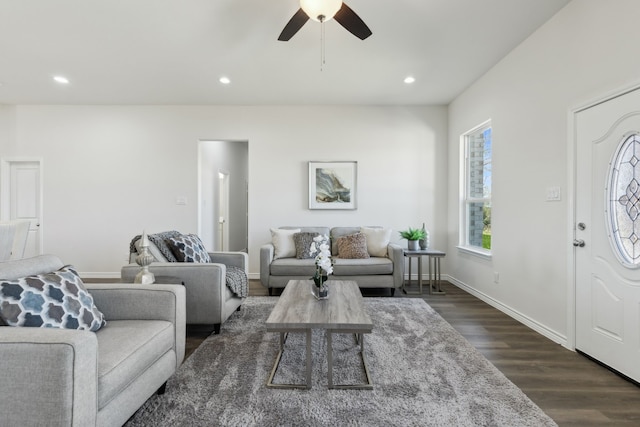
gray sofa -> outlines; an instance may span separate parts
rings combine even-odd
[[[184,284],[186,292],[186,324],[213,325],[215,333],[219,333],[221,325],[234,312],[239,310],[244,299],[237,296],[226,286],[227,266],[232,266],[240,268],[247,274],[248,270],[248,257],[246,253],[240,252],[208,252],[213,263],[174,262],[170,262],[155,250],[151,253],[161,261],[150,263],[149,270],[159,281],[176,280]],[[130,263],[121,269],[122,282],[133,283],[136,275],[140,270],[140,266],[135,263],[136,252],[131,252],[130,257]]]
[[[0,424],[10,426],[121,426],[154,392],[163,392],[165,383],[183,361],[185,349],[185,289],[178,285],[130,285],[120,284],[85,284],[99,310],[104,314],[107,324],[97,331],[27,327],[0,326],[0,367],[3,377],[0,391]],[[59,259],[51,254],[36,257],[0,263],[0,278],[7,280],[55,271],[64,265]]]
[[[387,246],[387,255],[383,257],[375,256],[365,259],[342,259],[337,257],[336,239],[340,237],[356,233],[361,231],[361,227],[300,227],[284,226],[280,229],[299,229],[303,232],[313,232],[329,236],[331,240],[332,256],[334,263],[334,273],[329,276],[329,280],[355,280],[361,288],[389,288],[393,296],[395,289],[402,288],[404,272],[404,257],[402,248],[396,244],[390,242]],[[267,243],[260,247],[260,277],[262,285],[269,289],[269,295],[272,295],[273,288],[284,288],[289,280],[297,280],[308,279],[313,276],[315,269],[315,259],[299,259],[292,257],[274,259],[274,243]]]

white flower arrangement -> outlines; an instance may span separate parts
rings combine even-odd
[[[333,273],[333,265],[328,236],[324,235],[319,235],[313,238],[309,252],[310,257],[315,255],[316,273],[316,277],[319,277],[323,275],[329,275]]]

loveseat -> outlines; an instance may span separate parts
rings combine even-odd
[[[0,369],[2,373],[2,386],[0,390],[0,425],[14,426],[121,426],[155,391],[162,392],[167,380],[183,361],[185,350],[185,291],[181,285],[84,284],[80,281],[63,282],[73,273],[54,255],[43,255],[36,257],[0,263],[0,288],[12,290],[3,295],[37,295],[39,290],[55,296],[54,286],[48,284],[42,287],[41,283],[65,283],[68,289],[77,290],[73,283],[84,288],[92,298],[92,302],[104,318],[90,324],[100,328],[96,331],[69,329],[68,323],[63,327],[0,326]],[[25,318],[24,314],[17,316],[9,310],[9,319]],[[47,324],[52,319],[41,313]],[[4,304],[14,304],[5,300]]]
[[[248,293],[248,255],[242,252],[206,252],[203,245],[201,249],[207,258],[206,262],[177,258],[169,244],[193,235],[184,235],[176,231],[168,231],[149,235],[150,242],[148,250],[155,260],[149,266],[149,271],[154,274],[157,282],[165,281],[182,283],[186,291],[186,324],[203,325],[213,325],[215,333],[219,333],[221,325],[231,314],[240,309],[241,305]],[[130,263],[121,269],[121,280],[132,284],[140,269],[135,260],[140,250],[140,236],[135,236],[130,245]]]
[[[271,230],[272,241],[260,247],[260,277],[262,285],[268,288],[271,296],[273,288],[284,288],[289,280],[299,280],[308,279],[315,274],[315,260],[303,251],[308,251],[307,240],[303,239],[304,234],[329,236],[334,270],[328,280],[349,280],[356,281],[360,288],[389,288],[392,294],[402,286],[404,273],[404,259],[402,247],[390,242],[391,230],[380,227],[299,227],[286,226]],[[340,256],[338,242],[342,243],[341,238],[352,239],[348,236],[360,237],[359,241],[364,240],[368,256],[357,258],[344,258]],[[296,249],[296,240],[300,243]]]

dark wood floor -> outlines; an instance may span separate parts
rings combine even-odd
[[[478,299],[451,284],[445,283],[443,288],[448,294],[422,296],[435,310],[479,350],[494,365],[561,426],[640,426],[640,388],[584,357],[568,350],[546,338]],[[187,353],[189,354],[211,333],[211,329],[189,327],[187,331]],[[250,295],[267,295],[267,291],[258,281],[252,280],[250,284]],[[407,297],[397,291],[395,297]]]

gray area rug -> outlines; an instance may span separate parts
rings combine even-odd
[[[553,426],[557,425],[456,331],[421,299],[397,298],[365,298],[365,304],[374,324],[374,333],[365,336],[365,352],[374,384],[374,390],[327,390],[326,341],[322,332],[313,333],[313,388],[309,390],[268,389],[265,385],[277,352],[279,334],[266,332],[264,322],[278,299],[274,297],[249,297],[238,312],[222,325],[222,334],[208,337],[169,381],[166,394],[152,397],[128,422],[127,426],[445,426]],[[334,383],[362,382],[364,378],[353,335],[336,335],[334,339]],[[290,334],[275,382],[304,382],[304,340],[302,334]]]

